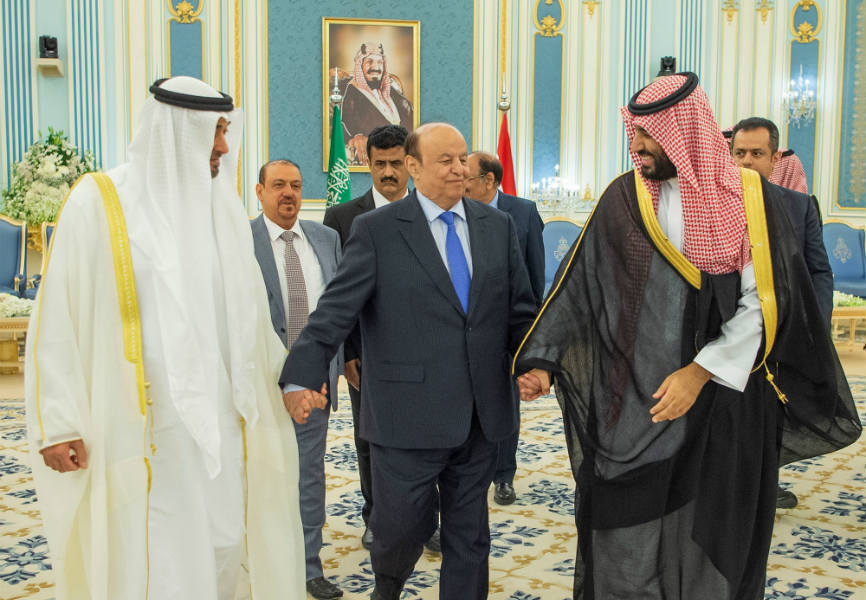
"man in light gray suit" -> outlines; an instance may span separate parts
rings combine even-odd
[[[303,182],[299,167],[289,160],[275,160],[267,163],[260,170],[256,192],[264,212],[251,223],[255,252],[267,288],[272,322],[275,330],[287,347],[291,347],[316,305],[325,287],[333,276],[341,256],[340,238],[333,229],[313,221],[299,220]],[[337,378],[342,369],[342,351],[331,361],[327,390],[329,402],[325,409],[312,411],[304,423],[294,423],[299,450],[301,516],[304,532],[307,590],[316,599],[340,598],[343,594],[338,587],[324,578],[319,554],[322,546],[322,530],[325,520],[325,484],[324,461],[328,423],[331,408],[337,409]]]

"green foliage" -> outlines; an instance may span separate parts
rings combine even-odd
[[[29,148],[20,161],[13,166],[10,186],[2,192],[2,206],[0,212],[14,219],[27,221],[28,225],[35,225],[56,220],[59,209],[71,186],[82,174],[95,170],[94,160],[91,151],[86,151],[83,156],[63,132],[49,127],[47,136],[37,141]]]

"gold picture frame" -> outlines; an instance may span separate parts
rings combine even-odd
[[[411,131],[419,125],[420,67],[420,21],[328,18],[322,18],[323,171],[327,171],[333,110],[329,100],[333,92],[335,82],[342,97],[341,114],[349,172],[369,172],[369,165],[360,162],[365,150],[360,155],[356,151],[364,147],[367,133],[377,126],[397,122]],[[387,82],[387,94],[382,94],[378,86]],[[357,83],[358,78],[363,78],[361,84]]]

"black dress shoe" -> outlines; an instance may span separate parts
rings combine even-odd
[[[372,549],[374,539],[374,535],[372,530],[368,525],[365,529],[361,539],[362,547],[369,551]]]
[[[494,501],[500,505],[509,505],[515,502],[516,498],[516,494],[512,484],[505,482],[499,482],[495,484]]]
[[[790,509],[796,507],[798,503],[798,500],[795,494],[780,487],[778,489],[776,507],[778,509]]]
[[[441,538],[440,529],[438,526],[436,530],[430,538],[424,545],[426,549],[434,553],[441,553]]]
[[[306,589],[308,593],[318,600],[326,600],[339,598],[343,596],[343,591],[338,587],[323,577],[317,577],[306,582]]]

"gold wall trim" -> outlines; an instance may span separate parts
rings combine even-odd
[[[722,6],[721,11],[725,13],[726,19],[729,24],[733,23],[733,19],[737,14],[739,10],[738,4],[736,0],[726,0]]]
[[[760,15],[762,23],[766,25],[770,11],[772,11],[773,7],[772,3],[768,0],[760,0],[760,2],[756,5],[755,9]]]
[[[182,24],[190,24],[200,20],[199,16],[203,9],[203,0],[198,0],[198,4],[195,9],[191,3],[186,0],[182,0],[173,5],[172,0],[166,0],[168,9],[172,15],[172,20]]]
[[[544,37],[553,37],[562,35],[561,31],[565,23],[565,9],[562,0],[557,0],[560,10],[560,18],[558,22],[552,15],[546,15],[539,23],[538,16],[538,10],[541,0],[536,0],[535,6],[533,14],[536,29],[536,33]],[[549,5],[553,4],[552,0],[545,0],[545,4]]]
[[[823,15],[819,4],[813,0],[798,0],[791,11],[790,22],[790,29],[795,40],[801,43],[808,43],[816,39],[822,27],[823,21]],[[817,25],[813,28],[812,24],[805,20],[798,25],[795,25],[795,18],[799,8],[806,12],[810,11],[814,7],[817,14]]]

